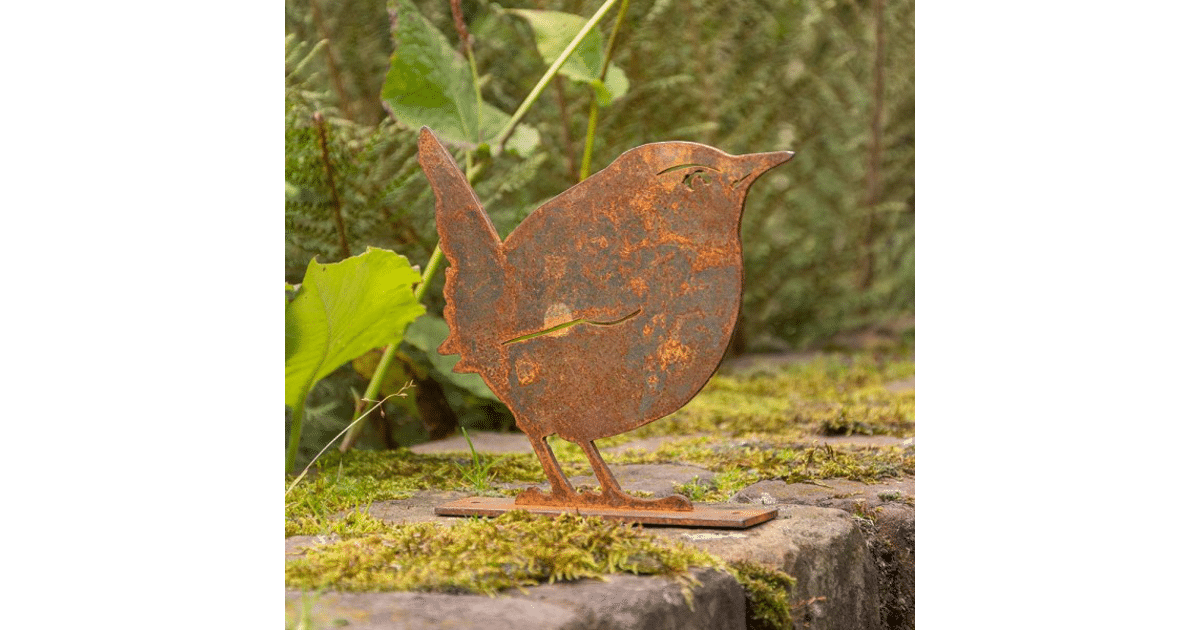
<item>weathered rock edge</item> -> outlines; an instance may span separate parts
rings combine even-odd
[[[689,607],[679,581],[659,576],[612,575],[606,581],[588,580],[531,587],[526,593],[510,590],[495,598],[482,595],[459,595],[399,592],[375,593],[329,593],[313,596],[290,591],[286,594],[289,613],[297,615],[306,596],[312,598],[311,620],[315,628],[353,628],[365,630],[425,630],[437,628],[458,628],[470,630],[606,630],[610,629],[651,630],[689,630],[703,628],[718,630],[742,630],[746,629],[744,598],[741,586],[731,575],[712,569],[699,569],[691,572],[699,583],[691,586],[694,608]]]
[[[311,599],[311,619],[316,627],[433,629],[440,628],[533,629],[642,629],[705,628],[742,630],[747,627],[743,588],[732,576],[714,569],[693,570],[700,584],[693,586],[695,609],[689,608],[678,581],[659,576],[614,575],[606,582],[588,580],[505,591],[500,597],[427,593],[327,593],[314,596],[288,591],[288,610],[297,615],[306,596]],[[694,545],[728,561],[749,560],[778,569],[798,580],[789,597],[795,628],[827,630],[880,628],[878,577],[866,541],[848,513],[838,509],[782,504],[779,518],[747,530],[719,530],[684,528],[646,528],[649,533]],[[433,506],[466,495],[454,492],[426,492],[409,499],[377,502],[368,509],[373,516],[392,522],[436,521],[452,526],[462,520],[433,516]],[[322,543],[318,538],[296,536],[286,540],[287,554],[301,553],[304,547]]]
[[[762,481],[746,487],[731,498],[734,502],[778,506],[785,504],[811,505],[839,509],[849,513],[863,534],[876,567],[882,624],[889,630],[914,630],[915,625],[915,480],[911,476],[869,485],[841,479],[826,480],[819,484],[790,484],[777,480]]]

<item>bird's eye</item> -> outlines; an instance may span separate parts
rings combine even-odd
[[[689,189],[695,190],[699,186],[703,186],[711,183],[711,176],[700,169],[695,169],[697,170],[690,171],[684,176],[682,183],[688,186]]]

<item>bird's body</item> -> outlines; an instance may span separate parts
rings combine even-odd
[[[421,131],[420,159],[437,197],[437,229],[448,261],[445,317],[451,332],[439,352],[463,355],[455,370],[477,372],[514,414],[519,427],[529,436],[553,486],[550,495],[529,490],[517,502],[558,504],[599,503],[630,507],[691,508],[681,496],[646,502],[622,493],[591,442],[625,432],[672,413],[693,397],[715,371],[729,341],[740,304],[742,280],[740,222],[746,191],[756,176],[791,157],[788,152],[732,156],[700,144],[676,142],[645,145],[624,153],[612,165],[540,206],[502,242],[458,167],[428,130]],[[583,447],[601,483],[602,493],[589,500],[571,490],[543,438],[554,433]]]

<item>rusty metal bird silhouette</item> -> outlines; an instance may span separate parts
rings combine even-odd
[[[459,167],[429,129],[421,129],[418,159],[435,193],[437,230],[447,261],[444,316],[451,333],[438,352],[462,355],[455,372],[477,372],[514,414],[518,427],[528,436],[551,485],[548,493],[532,487],[516,497],[515,505],[600,506],[652,510],[692,510],[689,500],[678,495],[655,499],[637,499],[622,490],[593,442],[634,429],[675,411],[691,399],[715,372],[731,337],[740,306],[743,278],[740,222],[748,189],[759,176],[792,157],[789,151],[734,156],[704,145],[686,142],[651,143],[627,151],[606,168],[541,205],[502,241]],[[580,446],[596,474],[601,491],[580,493],[569,484],[545,438],[553,433]]]

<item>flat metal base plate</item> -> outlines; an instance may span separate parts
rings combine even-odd
[[[686,527],[743,529],[771,520],[777,516],[777,509],[766,509],[751,507],[739,508],[713,507],[698,505],[691,511],[639,510],[603,507],[566,507],[525,505],[517,506],[514,498],[478,497],[469,497],[436,507],[435,514],[441,516],[499,516],[512,510],[526,510],[534,514],[553,515],[568,513],[647,525]]]

